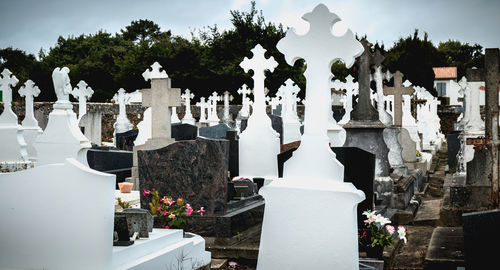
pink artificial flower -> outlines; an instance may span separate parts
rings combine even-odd
[[[170,227],[168,225],[163,228],[167,229],[170,229]]]
[[[143,196],[145,196],[151,193],[151,191],[149,190],[144,189],[143,194]]]
[[[387,231],[388,231],[390,235],[393,235],[395,231],[395,228],[394,227],[390,225],[386,225],[386,227],[385,227]]]
[[[204,211],[205,213],[204,207],[201,207],[200,210],[196,211],[199,213],[200,213],[201,216],[203,216]]]
[[[161,211],[161,207],[159,205],[157,208],[157,211]]]
[[[163,216],[166,216],[167,215],[167,211],[166,210],[163,212]]]
[[[172,219],[176,218],[175,217],[175,215],[174,214],[170,214],[168,217]]]
[[[166,202],[167,202],[170,207],[174,202],[171,198],[170,198],[168,198]]]
[[[186,211],[187,216],[190,216],[192,214],[193,210],[192,208],[187,208]]]

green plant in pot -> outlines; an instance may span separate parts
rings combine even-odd
[[[406,229],[402,226],[398,226],[397,231],[394,226],[390,225],[391,221],[380,214],[378,214],[374,211],[367,210],[362,213],[368,218],[364,222],[365,227],[360,230],[359,237],[360,245],[365,247],[368,257],[373,258],[382,259],[383,251],[386,246],[392,246],[394,241],[399,238],[403,240],[405,244],[407,242],[406,233]]]

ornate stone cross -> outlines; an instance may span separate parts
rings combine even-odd
[[[35,84],[32,80],[27,80],[24,85],[19,89],[18,93],[19,93],[21,97],[25,97],[25,117],[22,122],[23,127],[38,127],[38,123],[34,116],[33,107],[34,103],[33,99],[39,95],[41,91],[40,90]]]
[[[214,91],[210,97],[209,95],[208,102],[208,109],[209,107],[208,114],[208,121],[212,124],[218,123],[220,120],[217,115],[217,102],[221,100],[221,98],[222,97],[218,96],[218,93]]]
[[[226,91],[222,94],[224,94],[224,122],[228,122],[230,121],[229,112],[229,102],[233,100],[234,99],[232,95],[230,95],[230,92]]]
[[[4,69],[0,75],[0,90],[2,91],[4,106],[4,110],[0,118],[5,118],[12,121],[8,121],[10,122],[17,121],[17,117],[13,111],[11,107],[12,97],[12,87],[16,86],[19,81],[8,69]]]
[[[255,71],[252,77],[254,82],[254,87],[253,91],[254,97],[253,111],[251,116],[249,118],[249,126],[255,123],[260,122],[264,125],[271,125],[271,120],[266,114],[266,108],[264,86],[265,74],[265,70],[274,71],[274,69],[278,64],[272,56],[266,59],[264,55],[266,51],[259,43],[251,50],[254,56],[250,59],[246,57],[240,64],[240,65],[246,73],[250,70]]]
[[[78,119],[79,121],[82,117],[82,116],[86,114],[86,101],[91,98],[94,92],[91,87],[88,87],[88,85],[85,81],[81,80],[73,90],[71,93],[79,102],[79,112]]]
[[[398,127],[402,127],[402,109],[403,95],[411,95],[414,93],[414,89],[412,86],[404,87],[402,81],[403,75],[400,71],[396,71],[394,75],[394,86],[390,87],[384,86],[383,91],[384,95],[394,95],[394,126]]]
[[[142,75],[146,81],[151,80],[151,89],[143,89],[142,105],[146,107],[151,107],[152,109],[152,134],[152,139],[159,138],[171,138],[171,122],[170,117],[165,117],[172,115],[172,111],[171,107],[175,107],[180,106],[180,88],[171,88],[171,82],[167,74],[164,70],[160,71],[161,66],[157,61],[151,66],[151,70],[147,69]]]
[[[196,103],[196,106],[200,107],[200,117],[199,122],[202,123],[206,123],[207,121],[207,119],[205,115],[205,112],[209,104],[206,101],[205,97],[201,97],[199,102]]]
[[[184,122],[195,125],[194,124],[194,120],[191,111],[191,99],[195,97],[195,95],[188,89],[186,89],[184,94],[181,95],[181,98],[184,99],[185,108],[185,114],[183,120],[182,118],[182,122]]]
[[[284,84],[278,89],[277,96],[281,97],[282,103],[282,110],[281,115],[284,122],[298,121],[298,118],[294,108],[296,105],[297,99],[297,95],[301,90],[291,79],[287,79]]]
[[[247,95],[251,93],[250,88],[249,90],[245,83],[242,86],[237,92],[242,95],[242,107],[239,113],[242,117],[247,117],[249,116],[249,112],[250,106],[249,101],[247,97]]]

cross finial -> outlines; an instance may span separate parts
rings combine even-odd
[[[18,91],[21,97],[25,97],[28,98],[29,96],[33,97],[37,97],[40,93],[41,92],[38,86],[36,86],[34,82],[31,80],[27,80],[24,84]]]
[[[394,95],[394,125],[398,127],[402,127],[402,104],[403,100],[402,95],[412,95],[414,92],[414,88],[411,86],[405,87],[402,82],[403,74],[399,71],[395,71],[397,72],[393,75],[394,79],[394,87],[388,87],[384,86],[384,95]]]
[[[144,71],[142,75],[146,81],[154,79],[161,79],[168,78],[168,76],[165,70],[160,71],[160,70],[162,67],[158,62],[154,62],[151,66],[151,71],[148,69],[146,69],[145,73]]]
[[[32,80],[27,80],[24,84],[18,91],[21,97],[25,97],[25,117],[22,122],[23,127],[38,127],[38,123],[34,116],[33,109],[33,98],[38,96],[41,92],[39,88],[35,84]]]
[[[4,103],[7,107],[11,107],[12,97],[12,87],[16,86],[19,81],[10,71],[9,69],[4,69],[1,74],[0,83],[0,90],[2,90],[3,94],[3,99]]]
[[[81,99],[85,99],[86,100],[90,99],[94,92],[91,87],[88,87],[88,85],[85,81],[81,80],[73,90],[71,93],[73,96],[74,97],[79,100]]]

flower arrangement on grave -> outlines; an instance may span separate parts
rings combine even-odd
[[[151,202],[149,202],[150,210],[153,217],[157,218],[160,222],[161,226],[166,229],[182,229],[187,223],[187,217],[192,215],[193,213],[197,213],[202,216],[205,211],[203,207],[196,211],[182,198],[177,198],[177,200],[173,200],[171,196],[164,196],[160,198],[159,192],[153,188],[152,190],[144,190],[142,195],[146,196],[151,195]]]
[[[402,226],[398,226],[397,231],[394,226],[390,225],[391,221],[385,217],[380,214],[376,214],[376,211],[367,210],[362,213],[368,218],[364,221],[365,227],[361,231],[359,236],[360,244],[368,248],[367,252],[371,251],[370,247],[378,249],[379,254],[375,257],[381,257],[383,249],[387,246],[392,246],[394,240],[398,238],[402,240],[406,243],[407,242],[406,233],[406,229]]]
[[[103,142],[113,142],[113,138],[107,137],[106,136],[103,140]]]

